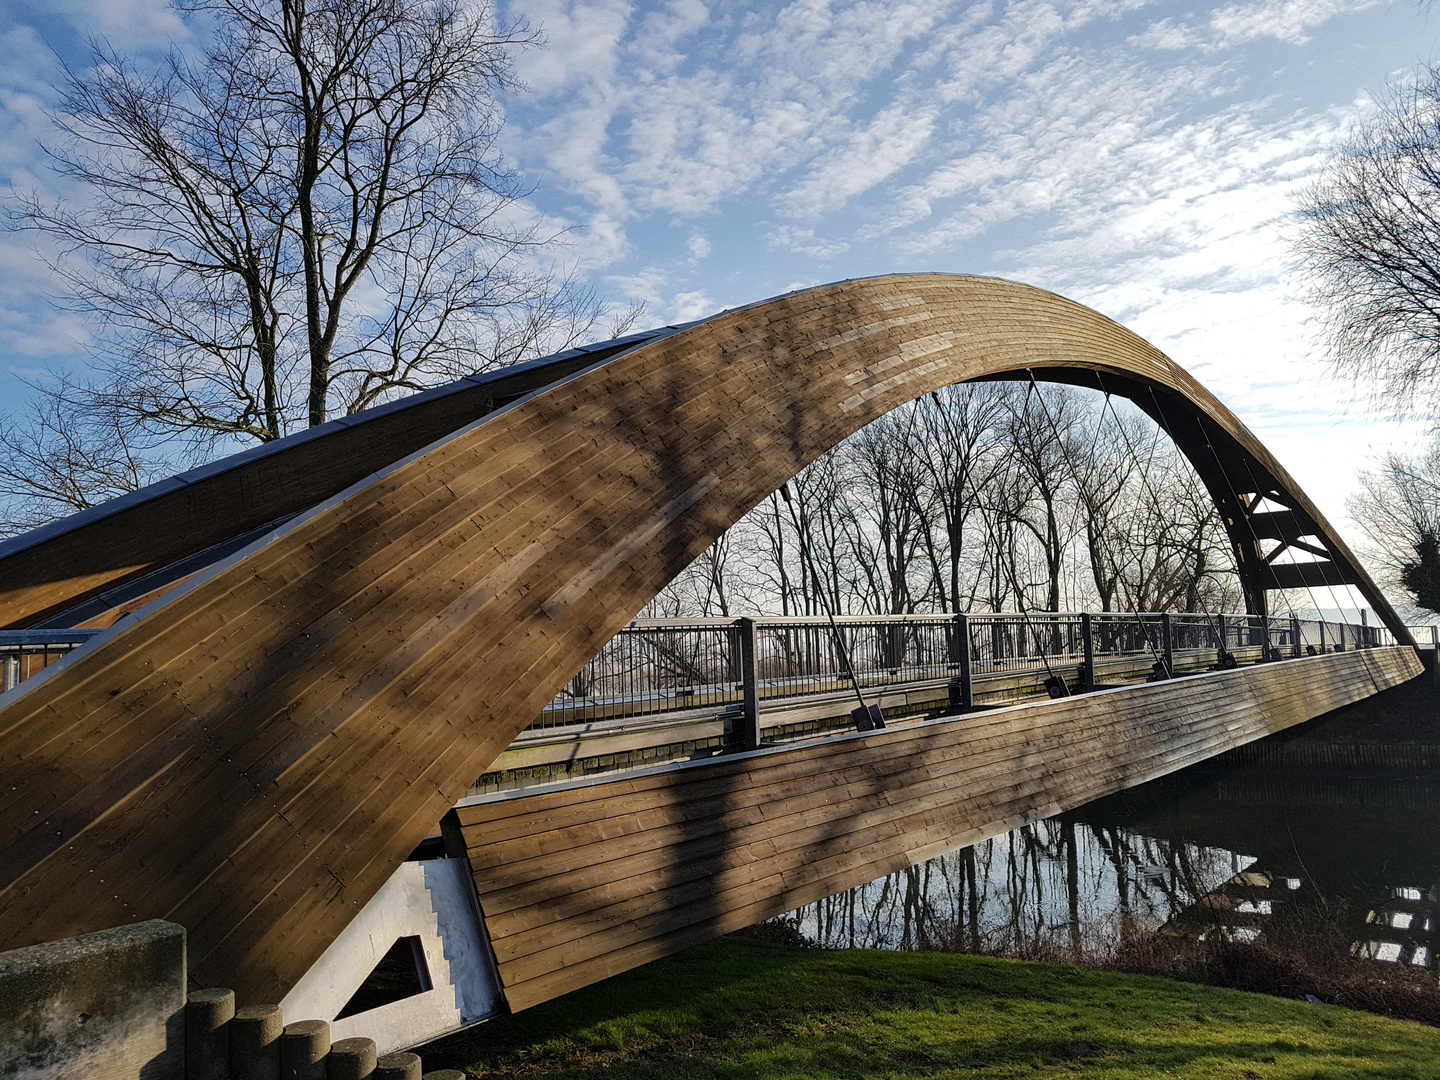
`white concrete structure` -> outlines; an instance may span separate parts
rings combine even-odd
[[[318,1019],[331,1021],[333,1040],[362,1036],[374,1039],[381,1054],[416,1045],[497,1014],[504,1009],[504,1000],[476,901],[475,890],[464,860],[440,859],[404,862],[280,1003],[286,1020]],[[402,938],[418,938],[417,970],[423,991],[413,996],[338,1020],[334,1019],[391,947]]]

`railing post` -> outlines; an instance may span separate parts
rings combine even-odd
[[[1093,692],[1096,688],[1095,665],[1092,618],[1089,613],[1081,613],[1081,627],[1083,646],[1083,658],[1082,691],[1087,692]]]
[[[1292,616],[1291,621],[1291,654],[1293,658],[1298,658],[1302,656],[1302,650],[1300,640],[1300,620],[1296,617]]]
[[[1370,647],[1372,643],[1368,626],[1368,611],[1362,608],[1360,612],[1361,620],[1361,631],[1360,640],[1357,644],[1361,647]]]
[[[1338,623],[1338,640],[1336,650],[1338,652],[1344,651],[1346,646],[1346,633],[1345,635],[1346,624],[1342,621]]]
[[[1163,657],[1165,669],[1165,678],[1171,678],[1174,674],[1174,659],[1172,626],[1170,613],[1166,612],[1161,614],[1161,631],[1163,639]]]
[[[756,620],[743,616],[739,621],[740,648],[743,700],[740,733],[737,741],[743,750],[754,750],[760,747],[759,702],[756,655]]]
[[[972,712],[974,705],[972,671],[972,654],[968,614],[955,615],[955,631],[959,636],[959,646],[957,657],[960,673],[960,708],[962,713]]]
[[[1326,651],[1326,624],[1322,613],[1320,613],[1319,626],[1319,646],[1318,648],[1319,654],[1324,655]]]

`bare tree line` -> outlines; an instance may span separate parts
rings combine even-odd
[[[824,614],[822,596],[836,613],[913,614],[991,610],[1211,611],[1233,609],[1241,602],[1229,544],[1200,479],[1159,428],[1132,406],[1096,393],[1060,385],[995,382],[956,385],[883,416],[810,465],[791,481],[792,508],[773,494],[727,532],[652,603],[645,614],[661,617]],[[802,539],[811,556],[811,567],[802,559]]]

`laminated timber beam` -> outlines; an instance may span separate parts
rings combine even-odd
[[[156,574],[167,587],[191,573],[191,560],[203,566],[231,554],[231,544],[306,509],[518,397],[670,332],[665,328],[478,375],[313,428],[162,481],[49,525],[0,543],[0,629],[77,625],[151,591],[139,579]],[[141,585],[109,603],[96,603],[121,586],[137,582]]]
[[[1260,442],[1208,392],[1155,348],[1100,314],[1050,293],[1004,281],[948,275],[906,275],[823,286],[728,312],[617,353],[396,458],[185,581],[0,700],[0,943],[9,948],[158,916],[187,926],[191,975],[199,985],[230,985],[246,1000],[279,1000],[472,783],[604,643],[726,529],[806,465],[864,425],[910,400],[949,384],[1004,374],[1122,384],[1175,428],[1173,436],[1220,496],[1230,499],[1210,459],[1248,467],[1252,491],[1278,489],[1320,529],[1320,536],[1402,643],[1406,630],[1327,524]]]

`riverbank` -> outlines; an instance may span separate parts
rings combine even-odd
[[[955,954],[805,949],[730,937],[676,955],[533,1009],[485,1024],[424,1048],[427,1068],[464,1068],[474,1076],[584,1078],[852,1078],[923,1076],[1014,1077],[1048,1073],[1092,1077],[1291,1078],[1440,1077],[1440,1029],[1348,1010],[1146,976]]]

